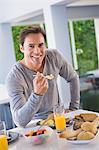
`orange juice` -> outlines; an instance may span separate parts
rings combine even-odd
[[[7,137],[4,135],[0,135],[0,150],[8,150],[8,144]]]
[[[58,131],[62,131],[66,128],[66,124],[65,117],[64,115],[58,115],[58,113],[55,117],[55,122],[56,128]]]

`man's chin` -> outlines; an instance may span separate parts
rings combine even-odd
[[[42,63],[39,61],[33,61],[32,59],[31,63],[34,65],[40,65]]]
[[[33,66],[38,69],[41,67],[41,63],[39,62],[35,62],[33,61],[31,62],[32,66]]]
[[[31,58],[32,63],[36,64],[40,64],[41,62],[41,60],[40,59],[36,59],[36,60],[32,58],[32,60]]]

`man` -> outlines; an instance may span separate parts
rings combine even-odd
[[[7,86],[9,95],[11,99],[10,103],[12,115],[15,123],[17,126],[21,126],[25,127],[33,118],[46,118],[51,111],[52,111],[54,106],[58,104],[60,101],[59,92],[58,94],[57,79],[58,75],[59,75],[64,78],[67,82],[70,82],[71,100],[71,102],[69,108],[70,110],[74,110],[79,108],[80,93],[79,86],[79,79],[77,74],[74,70],[73,68],[57,50],[48,50],[45,45],[46,36],[44,31],[39,27],[37,26],[33,26],[35,27],[30,27],[23,30],[20,35],[20,49],[23,54],[24,54],[24,58],[13,66],[7,77]],[[49,75],[50,74],[54,75],[54,79],[50,80],[46,79],[45,75]]]

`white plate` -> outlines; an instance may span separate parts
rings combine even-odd
[[[8,134],[9,138],[8,140],[8,144],[12,143],[13,142],[18,139],[19,135],[19,133],[15,132],[10,132],[9,130]]]
[[[98,131],[94,138],[89,140],[75,140],[71,139],[73,140],[67,139],[66,139],[69,143],[74,144],[87,144],[94,141],[97,137],[99,133],[99,131]]]
[[[95,139],[90,139],[92,140],[67,140],[69,143],[74,144],[87,144],[93,141]]]

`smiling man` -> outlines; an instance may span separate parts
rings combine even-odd
[[[14,121],[17,126],[21,126],[25,127],[32,119],[37,118],[45,118],[49,115],[48,114],[52,112],[54,106],[61,102],[59,95],[57,84],[57,78],[59,74],[62,77],[67,81],[65,82],[70,82],[71,101],[68,109],[70,110],[74,110],[79,108],[80,95],[79,80],[78,76],[74,69],[73,68],[57,50],[53,49],[47,49],[45,45],[46,36],[44,31],[41,27],[37,26],[32,26],[34,27],[29,27],[23,30],[20,34],[20,51],[24,54],[24,58],[16,63],[12,68],[7,77],[6,81],[8,92],[9,95],[11,99],[10,102],[11,110],[13,118]],[[45,75],[49,75],[50,74],[54,75],[54,79],[50,80],[46,79]]]
[[[21,44],[22,42],[24,44],[20,45],[20,49],[23,54],[24,52],[24,59],[20,62],[22,63],[27,67],[32,70],[34,71],[38,71],[42,72],[43,70],[42,71],[43,67],[43,63],[42,62],[44,61],[46,46],[45,48],[45,43],[43,35],[40,33],[36,33],[38,34],[32,33],[31,35],[31,33],[25,38],[24,43],[23,42],[22,39],[23,41],[24,34],[23,37],[21,39]]]

